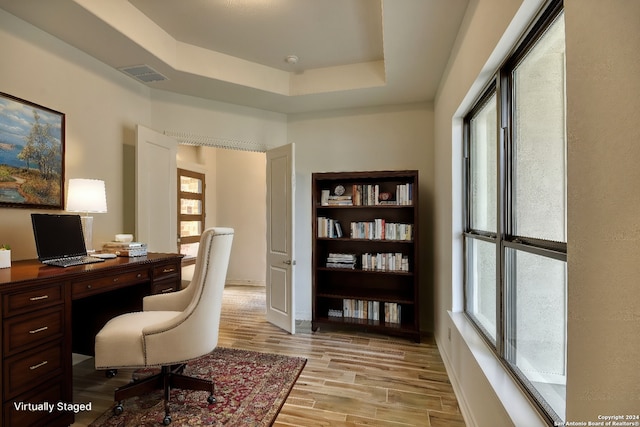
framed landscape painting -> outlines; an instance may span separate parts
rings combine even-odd
[[[55,209],[63,209],[64,191],[65,114],[0,92],[0,207],[13,207]]]

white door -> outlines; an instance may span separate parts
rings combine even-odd
[[[290,144],[267,151],[267,248],[266,299],[266,316],[268,321],[281,328],[291,333],[295,333],[294,276],[295,263],[294,256],[294,194],[295,188],[294,145]]]
[[[178,143],[175,139],[138,125],[136,131],[136,240],[147,244],[150,252],[158,252],[177,253],[177,169],[176,159]]]

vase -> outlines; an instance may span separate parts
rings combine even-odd
[[[11,251],[9,250],[0,250],[0,268],[7,268],[11,267]]]

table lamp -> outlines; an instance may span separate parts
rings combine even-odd
[[[85,245],[88,252],[95,252],[92,243],[92,239],[93,217],[88,213],[107,213],[107,208],[106,197],[105,182],[101,180],[91,179],[69,179],[67,197],[66,210],[69,212],[80,212],[85,213],[85,216],[81,216]]]

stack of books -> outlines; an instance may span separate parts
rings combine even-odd
[[[126,257],[130,257],[147,256],[147,246],[145,243],[135,242],[108,242],[103,245],[103,251],[113,253],[118,256]]]
[[[351,195],[331,195],[329,190],[321,190],[321,206],[352,206],[353,204]]]
[[[330,268],[339,268],[354,269],[356,261],[356,254],[336,253],[329,253],[327,260],[326,266]]]

